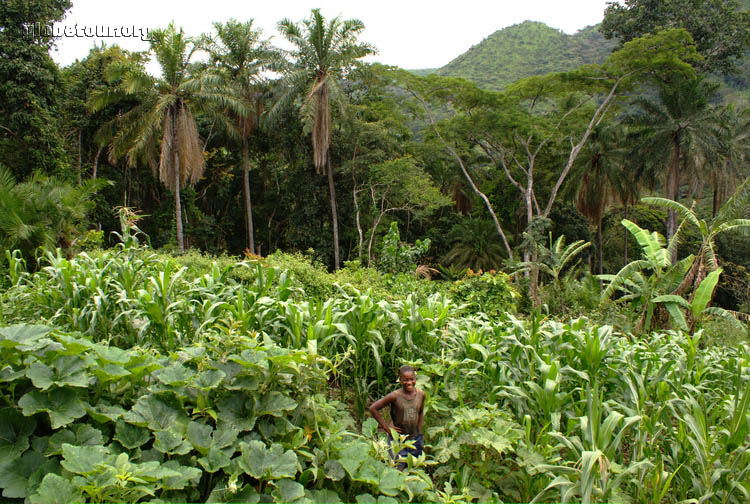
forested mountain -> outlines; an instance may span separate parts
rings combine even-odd
[[[569,35],[540,22],[526,21],[497,31],[443,67],[435,71],[440,75],[466,78],[485,88],[497,90],[521,78],[553,72],[571,70],[582,64],[603,62],[616,43],[604,39],[595,26],[587,27],[573,35]]]

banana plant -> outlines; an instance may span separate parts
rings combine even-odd
[[[737,319],[728,311],[718,307],[709,307],[715,287],[723,270],[717,269],[707,275],[698,286],[691,302],[677,294],[669,294],[658,296],[653,299],[653,303],[663,303],[676,326],[680,329],[691,334],[695,331],[696,325],[701,323],[707,316],[712,315],[720,316],[737,324]]]
[[[630,302],[638,319],[635,332],[651,329],[654,311],[658,304],[655,299],[662,295],[672,293],[678,286],[693,263],[694,256],[690,255],[672,265],[671,258],[678,242],[674,237],[667,246],[663,236],[656,231],[650,232],[624,218],[621,223],[636,239],[642,250],[642,257],[626,265],[615,275],[597,275],[600,279],[609,283],[602,294],[601,303],[607,302],[618,290],[622,295],[617,299],[618,303]],[[684,224],[684,220],[675,236],[679,236],[679,231]]]

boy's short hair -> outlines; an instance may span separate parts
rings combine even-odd
[[[415,373],[415,371],[413,367],[409,365],[404,365],[399,368],[399,376],[403,375],[404,373],[411,372]]]

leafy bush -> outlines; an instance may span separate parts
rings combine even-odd
[[[449,291],[449,295],[459,304],[464,305],[463,313],[473,313],[482,312],[494,319],[505,317],[507,312],[516,312],[516,301],[520,296],[511,284],[509,276],[505,273],[492,271],[475,273],[469,270],[467,278],[454,282]]]
[[[380,256],[377,261],[377,266],[379,270],[390,273],[400,273],[413,272],[416,267],[416,260],[427,252],[430,246],[430,239],[417,240],[414,245],[405,244],[401,244],[399,231],[397,222],[392,222],[389,230],[384,239],[383,245]]]

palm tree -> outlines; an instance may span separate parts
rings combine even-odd
[[[573,178],[579,181],[576,198],[577,208],[579,212],[597,227],[597,255],[598,273],[603,274],[602,241],[602,218],[607,207],[618,195],[621,202],[625,205],[628,197],[626,175],[623,163],[622,149],[617,145],[623,134],[622,128],[607,124],[599,124],[593,128],[585,152],[578,158],[583,162],[578,166],[579,176]]]
[[[692,292],[691,299],[700,284],[708,273],[717,270],[719,266],[716,254],[716,246],[715,239],[718,234],[730,231],[750,234],[750,219],[744,218],[750,205],[750,177],[740,185],[732,196],[718,211],[711,220],[700,219],[695,211],[677,202],[661,198],[643,198],[644,202],[660,205],[672,209],[682,217],[684,221],[696,227],[701,234],[702,241],[697,255],[690,270],[682,281],[676,293]],[[679,233],[675,233],[674,239],[678,244],[681,237]],[[684,229],[683,225],[678,229]]]
[[[193,113],[194,107],[211,103],[224,107],[234,106],[238,111],[243,109],[233,98],[204,85],[200,77],[191,75],[190,59],[199,46],[171,23],[167,28],[151,31],[150,48],[160,66],[162,77],[156,78],[146,73],[141,66],[126,66],[116,65],[108,69],[110,81],[117,83],[116,89],[94,95],[91,104],[95,111],[120,99],[137,97],[139,103],[115,120],[117,129],[110,139],[110,158],[114,160],[124,157],[130,166],[135,166],[138,160],[148,161],[155,173],[158,165],[159,179],[174,195],[177,246],[180,251],[184,251],[184,244],[180,190],[187,184],[195,184],[202,176],[205,166],[203,151]],[[104,127],[112,129],[113,125],[109,124]]]
[[[338,269],[340,263],[335,189],[329,151],[331,139],[331,102],[343,110],[347,100],[338,82],[360,68],[359,59],[376,52],[371,45],[356,40],[364,29],[364,24],[358,19],[341,20],[338,16],[327,22],[318,9],[313,9],[310,18],[297,23],[284,19],[278,23],[278,29],[286,39],[295,46],[291,54],[294,61],[286,73],[284,81],[285,93],[274,108],[278,109],[283,103],[296,96],[303,96],[300,112],[306,130],[312,134],[313,162],[317,172],[321,174],[327,173],[331,204],[334,250],[334,268]]]
[[[717,86],[706,81],[702,77],[692,78],[677,77],[671,83],[659,85],[657,101],[642,98],[635,101],[640,111],[629,117],[629,122],[641,127],[642,144],[638,147],[642,153],[648,153],[656,163],[666,166],[664,187],[666,198],[678,202],[682,175],[695,167],[697,159],[712,159],[721,147],[721,122],[716,108],[711,105],[709,100],[716,92]],[[667,241],[670,241],[677,228],[677,216],[674,209],[670,207],[666,224]],[[674,255],[671,262],[677,261]]]
[[[249,174],[250,169],[249,138],[258,126],[259,118],[262,112],[261,89],[263,79],[260,73],[274,61],[276,53],[271,49],[270,42],[266,39],[262,39],[262,31],[253,29],[253,19],[243,23],[231,18],[226,24],[214,23],[218,40],[207,39],[207,47],[212,63],[224,88],[244,104],[245,109],[240,113],[228,111],[234,131],[239,137],[243,169],[243,182],[248,238],[247,244],[250,251],[255,254],[254,232]]]
[[[83,180],[80,185],[72,185],[66,181],[38,173],[25,182],[17,183],[12,174],[7,168],[0,166],[0,248],[11,250],[19,248],[27,259],[31,259],[37,247],[68,249],[85,224],[87,215],[95,205],[91,199],[97,191],[111,183],[100,179]]]

